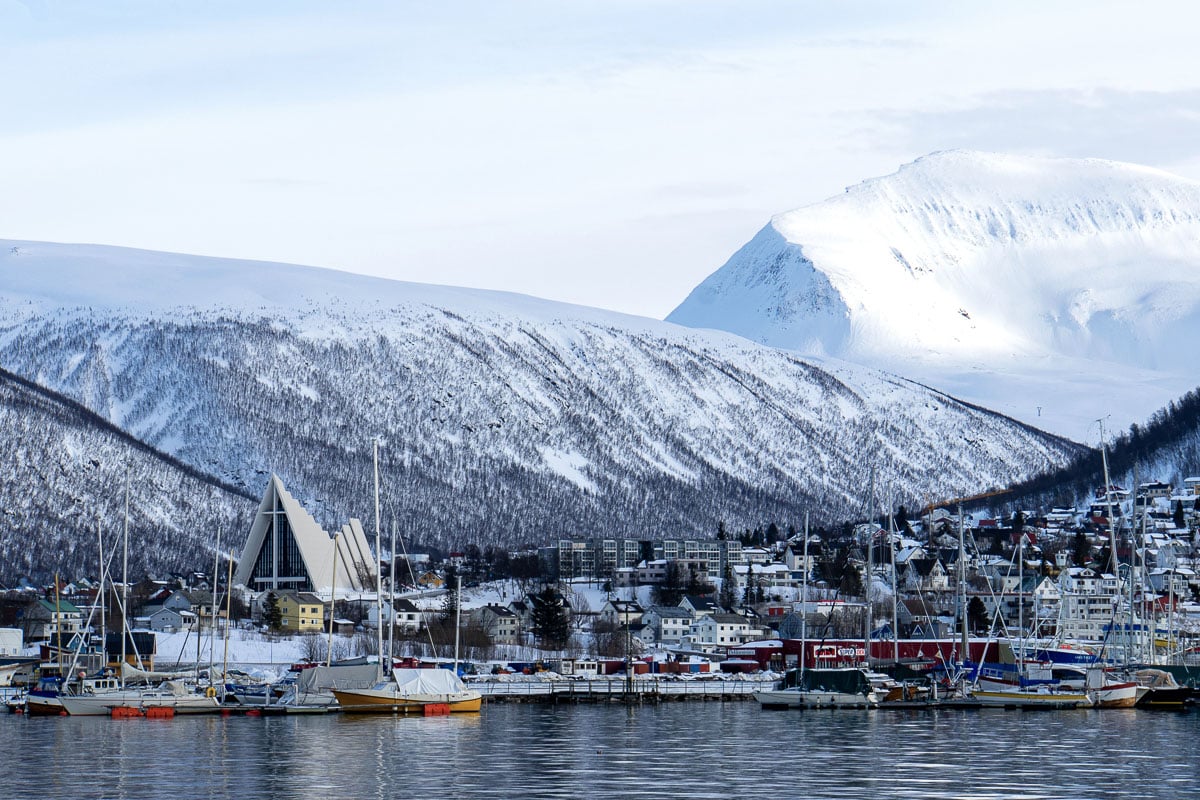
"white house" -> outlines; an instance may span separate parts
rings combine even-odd
[[[684,608],[676,607],[653,606],[642,615],[642,622],[648,629],[653,631],[653,638],[655,642],[665,645],[679,645],[688,634],[694,619],[692,612]]]
[[[493,642],[500,644],[518,644],[521,628],[521,619],[517,614],[507,607],[492,604],[472,610],[470,615],[472,620],[478,624],[486,631]]]
[[[760,638],[762,634],[758,628],[752,627],[750,619],[734,614],[717,613],[701,617],[692,624],[684,643],[691,647],[707,651],[711,651],[717,648],[738,645],[746,641]]]
[[[391,620],[398,630],[409,633],[417,632],[423,627],[423,613],[411,601],[405,598],[395,599],[391,604],[385,602],[381,605],[385,624]],[[378,626],[378,618],[380,606],[372,600],[366,607],[367,613],[367,626],[373,629]]]
[[[1119,582],[1116,576],[1109,573],[1097,573],[1089,568],[1072,567],[1063,571],[1059,577],[1059,589],[1061,596],[1061,608],[1059,622],[1059,635],[1069,638],[1100,640],[1104,638],[1106,627],[1111,624],[1115,606],[1119,599]]]

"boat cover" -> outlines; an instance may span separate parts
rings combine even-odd
[[[377,667],[373,664],[364,665],[317,667],[302,670],[297,677],[297,689],[300,693],[312,694],[333,689],[362,689],[369,688],[375,684],[377,675]]]
[[[448,694],[466,691],[466,686],[458,676],[450,670],[438,668],[429,669],[397,668],[392,671],[396,683],[398,692],[405,695],[434,694]]]
[[[861,669],[847,668],[845,669],[805,669],[801,685],[806,689],[840,692],[850,694],[861,694],[866,695],[870,690],[870,683]]]

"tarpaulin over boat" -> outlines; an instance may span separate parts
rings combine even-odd
[[[870,689],[869,681],[861,669],[847,668],[845,669],[806,669],[800,683],[805,689],[814,690],[832,691],[850,694],[866,694]]]
[[[431,669],[397,668],[392,671],[396,683],[398,692],[405,695],[434,694],[447,694],[465,691],[467,687],[456,674],[450,670],[437,668]]]
[[[374,685],[377,677],[377,666],[373,664],[362,665],[319,667],[302,670],[297,679],[298,692],[310,694],[333,689],[364,689]]]

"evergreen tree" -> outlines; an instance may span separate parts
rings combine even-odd
[[[531,621],[532,632],[542,645],[551,649],[560,649],[565,646],[570,637],[569,626],[569,619],[563,596],[555,587],[547,585],[534,597]]]
[[[728,532],[727,532],[724,520],[720,520],[718,525],[717,540],[720,541],[726,541],[728,538]],[[1200,499],[1197,500],[1200,502]]]
[[[971,598],[967,608],[968,625],[970,630],[977,633],[986,632],[988,623],[986,606],[978,596]]]
[[[766,538],[765,540],[768,545],[774,544],[780,540],[780,532],[778,526],[773,522],[769,524],[769,525],[766,531]]]
[[[755,604],[757,580],[755,573],[755,566],[752,562],[748,567],[746,586],[745,586],[743,603],[747,608]]]
[[[278,604],[278,599],[275,593],[272,591],[267,594],[264,602],[263,611],[263,621],[271,631],[279,630],[282,625],[282,612]]]
[[[858,568],[850,564],[845,564],[841,577],[839,588],[839,592],[842,596],[851,597],[860,597],[865,596],[865,590],[861,572]]]
[[[1177,500],[1174,510],[1173,517],[1174,526],[1178,529],[1186,528],[1186,523],[1184,510],[1182,500]]]
[[[1090,560],[1091,554],[1091,546],[1084,532],[1080,531],[1075,534],[1072,545],[1071,561],[1074,566],[1081,567],[1086,566]]]
[[[443,576],[445,593],[440,618],[443,624],[453,624],[457,618],[460,601],[458,586],[458,571],[454,565],[448,565]]]
[[[722,571],[720,592],[718,598],[718,603],[724,610],[729,611],[733,609],[736,603],[736,581],[732,564],[727,561]]]
[[[664,579],[662,583],[654,587],[653,593],[656,604],[664,606],[676,606],[682,599],[685,588],[681,569],[677,561],[671,559],[667,564]]]

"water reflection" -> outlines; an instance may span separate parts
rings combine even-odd
[[[493,798],[705,798],[753,795],[817,798],[1082,798],[1089,797],[1170,798],[1194,797],[1198,768],[1187,753],[1200,715],[1125,711],[1031,712],[762,712],[755,703],[672,703],[645,707],[490,705],[480,714],[433,718],[346,715],[257,718],[190,717],[171,720],[109,720],[101,718],[0,718],[0,768],[5,776],[5,797],[47,796],[77,798],[395,798],[418,797]]]

